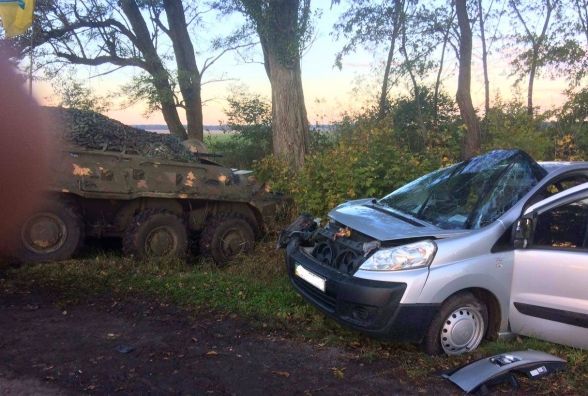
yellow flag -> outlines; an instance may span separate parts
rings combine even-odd
[[[25,33],[27,29],[31,26],[33,19],[34,0],[0,0],[0,18],[7,37],[13,37]]]

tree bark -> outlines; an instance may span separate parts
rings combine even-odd
[[[538,66],[540,52],[544,42],[549,24],[552,12],[558,0],[550,1],[552,0],[545,0],[545,3],[547,11],[540,35],[536,38],[534,33],[531,32],[517,6],[515,2],[511,0],[510,3],[519,19],[523,25],[528,39],[532,44],[531,65],[530,63],[528,86],[528,95],[527,114],[532,118],[534,114],[533,101],[533,90],[535,77]]]
[[[301,78],[300,55],[300,29],[298,15],[300,0],[270,0],[263,8],[260,0],[241,0],[248,16],[254,20],[264,55],[264,66],[270,82],[272,91],[272,129],[273,151],[275,156],[287,162],[292,170],[296,171],[302,168],[309,143],[309,129]],[[306,2],[307,8],[310,3]]]
[[[270,53],[268,58],[270,73],[269,77],[272,91],[272,110],[273,154],[288,162],[295,169],[300,169],[304,163],[304,157],[308,148],[309,130],[302,86],[300,66],[288,67],[282,64],[276,56]]]
[[[178,71],[178,84],[183,98],[187,124],[187,132],[188,138],[203,141],[203,118],[201,92],[201,73],[197,66],[194,49],[188,30],[182,3],[180,0],[164,0],[163,4],[165,9],[169,27],[168,34],[172,42]]]
[[[136,38],[135,44],[142,54],[145,60],[145,70],[152,76],[154,85],[160,100],[162,113],[165,121],[171,133],[183,140],[187,138],[186,130],[180,120],[174,99],[174,96],[167,71],[164,67],[151,39],[151,36],[140,10],[135,0],[120,0],[121,9],[128,19]]]
[[[395,45],[399,30],[400,15],[403,11],[404,7],[404,0],[396,0],[394,4],[393,21],[393,29],[390,41],[390,45],[387,59],[385,67],[382,85],[379,102],[379,110],[378,114],[379,118],[383,118],[388,110],[387,102],[388,86],[389,79],[395,46]]]
[[[406,50],[406,43],[407,39],[406,34],[406,16],[403,14],[402,21],[402,31],[400,51],[404,57],[406,66],[413,88],[413,93],[416,110],[416,119],[418,127],[419,135],[420,140],[418,144],[422,146],[427,139],[427,129],[424,122],[424,118],[422,112],[422,106],[419,87],[413,69],[412,60],[410,59]],[[418,147],[419,150],[422,147]]]
[[[482,49],[482,61],[484,77],[485,101],[485,116],[487,116],[489,112],[490,108],[490,92],[488,71],[487,58],[487,50],[485,34],[484,18],[482,4],[482,0],[478,0],[478,4],[479,20],[481,37]]]
[[[438,126],[438,105],[439,93],[441,81],[441,77],[444,65],[445,55],[447,44],[448,42],[452,24],[453,24],[454,15],[452,15],[452,18],[448,21],[446,30],[445,30],[443,38],[443,42],[441,52],[441,56],[435,82],[434,95],[433,101],[434,111],[434,123],[437,128]]]
[[[481,147],[480,128],[479,122],[472,103],[471,94],[471,66],[472,44],[472,33],[466,6],[466,0],[456,0],[456,10],[458,21],[460,35],[458,88],[457,89],[456,98],[460,111],[460,113],[467,127],[467,132],[464,139],[463,156],[466,159],[476,155],[480,152]]]

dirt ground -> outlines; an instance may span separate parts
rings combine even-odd
[[[106,298],[78,304],[63,306],[55,296],[23,292],[0,292],[0,395],[63,395],[84,393],[95,394],[216,394],[332,394],[345,395],[368,394],[445,394],[455,392],[455,387],[432,375],[425,385],[416,387],[398,377],[390,361],[360,361],[345,349],[312,345],[289,339],[277,334],[253,328],[240,318],[205,314],[195,316],[174,307],[136,299],[121,301]]]

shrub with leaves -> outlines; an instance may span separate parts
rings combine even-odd
[[[337,205],[347,200],[368,197],[380,197],[423,174],[453,162],[457,159],[457,153],[443,147],[430,148],[418,153],[413,152],[406,146],[398,144],[398,139],[393,130],[389,128],[387,122],[373,118],[359,118],[354,120],[348,116],[333,133],[337,137],[336,144],[325,150],[315,152],[306,157],[305,166],[297,175],[287,171],[287,167],[272,157],[260,161],[256,167],[256,173],[260,179],[268,181],[274,189],[286,192],[293,196],[300,211],[309,212],[315,215],[323,215]]]
[[[482,123],[483,133],[483,138],[482,151],[486,151],[499,148],[517,148],[525,151],[537,160],[546,160],[553,159],[553,143],[550,136],[550,128],[547,118],[548,114],[538,115],[531,117],[527,114],[527,108],[519,101],[515,100],[505,103],[497,97],[494,107],[492,107]]]

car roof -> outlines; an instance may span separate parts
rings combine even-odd
[[[559,170],[563,168],[574,167],[578,166],[579,167],[588,167],[588,162],[580,161],[539,161],[538,164],[542,167],[549,173]]]

